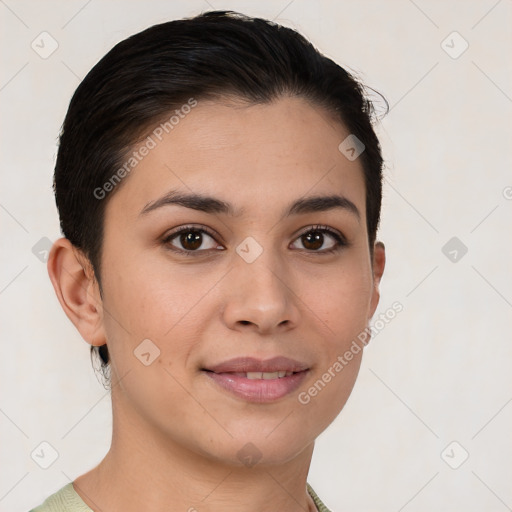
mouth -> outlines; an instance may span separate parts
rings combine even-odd
[[[250,357],[243,357],[229,360],[200,370],[216,384],[216,388],[221,391],[250,402],[261,403],[273,402],[290,394],[299,387],[309,373],[309,365],[284,357],[277,357],[267,360],[261,360]]]
[[[213,372],[216,373],[223,373],[228,374],[232,376],[243,377],[250,380],[271,380],[281,378],[288,377],[292,375],[297,372],[282,370],[283,371],[269,372],[259,372],[255,371],[247,372]],[[211,371],[206,369],[203,371]]]
[[[271,374],[275,373],[279,374],[268,378],[274,378],[285,377],[287,373],[295,373],[309,369],[309,365],[305,363],[283,356],[278,356],[264,360],[248,356],[243,356],[234,358],[215,364],[206,366],[201,369],[217,373],[232,373]],[[256,379],[260,377],[252,377]],[[284,375],[278,375],[284,373]]]

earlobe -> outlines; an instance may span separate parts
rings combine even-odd
[[[373,269],[373,287],[370,310],[370,319],[373,315],[377,307],[380,298],[380,294],[379,287],[382,276],[384,272],[385,264],[386,260],[385,249],[383,242],[377,241],[374,246],[372,267]]]
[[[64,311],[86,341],[92,345],[102,345],[106,343],[106,339],[103,327],[102,316],[102,303],[97,282],[94,276],[92,266],[87,258],[64,237],[56,240],[50,252],[47,264],[48,273],[58,299]]]

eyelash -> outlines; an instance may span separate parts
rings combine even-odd
[[[180,234],[188,232],[205,233],[215,240],[217,235],[205,226],[193,226],[189,225],[178,228],[163,239],[162,244],[166,246],[171,251],[193,257],[200,255],[206,250],[185,250],[174,247],[170,243],[173,239],[177,238]],[[349,245],[346,239],[341,235],[327,226],[323,225],[314,225],[309,227],[298,235],[295,240],[296,240],[311,232],[317,232],[326,233],[332,237],[336,242],[335,246],[330,249],[319,251],[303,249],[309,253],[315,253],[323,255],[330,254],[337,252]]]

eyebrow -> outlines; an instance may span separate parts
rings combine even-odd
[[[186,193],[176,190],[172,190],[160,198],[147,204],[138,215],[143,216],[150,212],[167,205],[176,205],[212,214],[224,214],[235,217],[242,216],[245,210],[244,208],[235,209],[232,204],[216,198],[196,193]],[[343,209],[355,215],[359,221],[361,217],[359,210],[353,202],[344,196],[334,194],[326,196],[313,196],[299,199],[291,204],[285,212],[282,218],[292,215],[311,213],[336,209]]]

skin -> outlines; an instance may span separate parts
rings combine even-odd
[[[48,261],[49,274],[63,309],[87,342],[94,345],[108,344],[112,365],[113,436],[110,450],[98,466],[74,481],[74,488],[91,509],[107,511],[174,510],[267,512],[316,510],[305,486],[316,437],[336,418],[348,398],[357,377],[363,350],[305,406],[297,401],[298,393],[308,389],[347,349],[368,324],[379,302],[379,284],[385,265],[384,245],[377,243],[371,259],[366,228],[364,179],[360,160],[349,161],[337,148],[350,133],[321,109],[299,98],[284,97],[270,104],[249,106],[231,101],[199,101],[198,105],[144,158],[107,201],[101,270],[102,298],[88,260],[63,237],[55,242]],[[221,389],[199,369],[245,354],[266,360],[280,354],[309,364],[310,373],[297,391],[271,403],[250,403]],[[171,189],[206,194],[223,200],[245,210],[241,216],[207,213],[171,204],[140,216],[141,209]],[[341,194],[356,205],[361,217],[344,208],[281,217],[291,203],[305,196]],[[189,257],[169,250],[191,248],[178,236],[165,244],[162,239],[175,228],[190,224],[208,227],[218,236],[203,234],[200,250]],[[328,233],[315,245],[300,234],[319,223],[343,234],[349,244],[330,254],[324,252],[337,244]],[[150,339],[160,350],[159,356],[147,367],[133,353],[143,339]],[[235,250],[250,235],[264,250],[250,265]],[[246,467],[236,455],[249,442],[262,454],[256,466]]]

